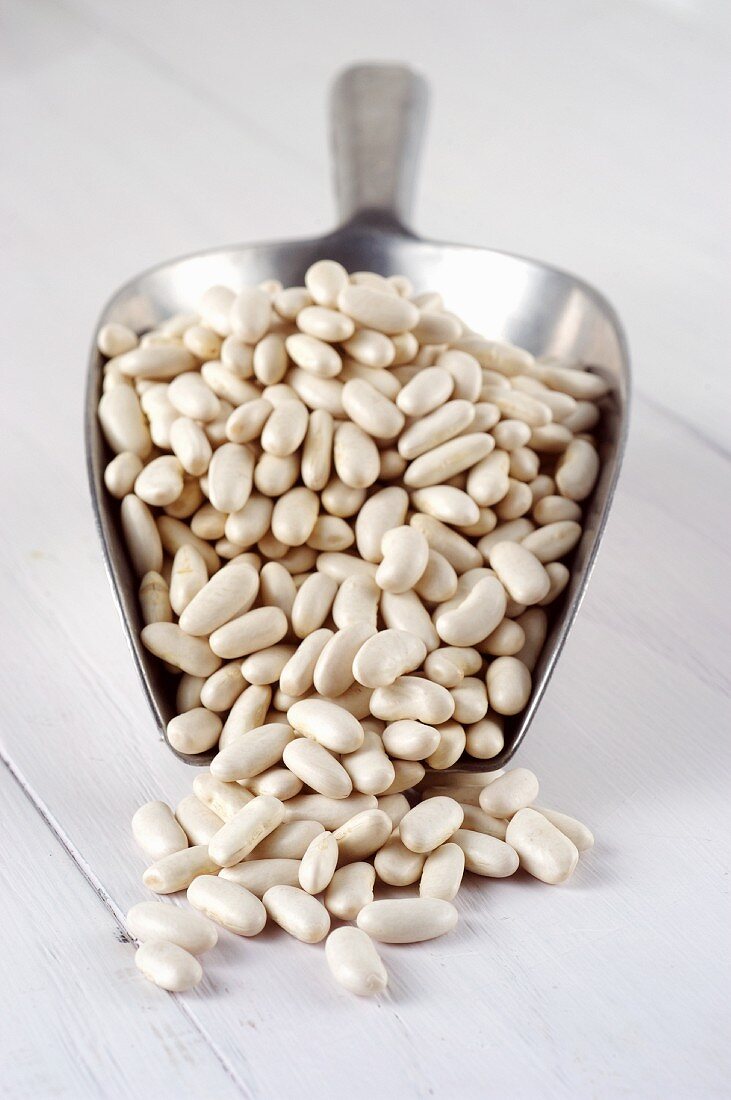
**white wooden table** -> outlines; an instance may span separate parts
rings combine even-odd
[[[728,519],[721,514],[728,487],[728,267],[720,182],[730,175],[719,115],[731,20],[725,0],[555,0],[551,4],[403,3],[177,3],[9,0],[3,6],[2,53],[3,423],[2,656],[2,964],[4,983],[0,1093],[10,1097],[351,1097],[717,1097],[729,1095],[727,881],[729,760]],[[86,349],[100,304],[121,280],[159,259],[217,243],[318,233],[330,223],[324,94],[333,70],[350,60],[377,57],[410,60],[431,78],[435,94],[417,221],[429,234],[532,254],[582,274],[605,291],[625,320],[634,357],[636,388],[630,447],[606,541],[584,607],[520,760],[542,776],[545,802],[575,813],[595,828],[599,842],[565,890],[530,881],[476,882],[459,895],[459,931],[430,945],[383,951],[393,979],[388,996],[363,1004],[330,983],[321,947],[306,948],[271,930],[252,943],[224,935],[198,991],[174,998],[141,981],[121,932],[120,915],[144,894],[128,818],[149,797],[176,799],[188,789],[191,773],[158,740],[124,646],[93,530],[82,456],[81,409]]]

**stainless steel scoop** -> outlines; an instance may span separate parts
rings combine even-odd
[[[584,593],[593,566],[619,472],[628,427],[629,363],[625,337],[613,308],[591,285],[551,266],[494,250],[422,240],[407,228],[420,145],[427,112],[427,86],[421,77],[402,65],[354,65],[337,78],[331,96],[331,120],[336,198],[342,225],[332,233],[320,238],[239,246],[198,253],[157,266],[135,277],[115,293],[102,312],[98,326],[115,320],[143,332],[175,312],[192,310],[206,287],[221,283],[235,288],[276,276],[286,285],[301,285],[306,267],[319,258],[337,259],[349,270],[372,270],[383,274],[404,273],[418,290],[439,289],[450,307],[474,329],[488,337],[510,341],[540,355],[585,363],[611,383],[611,393],[603,402],[600,445],[602,465],[597,487],[585,510],[584,534],[571,559],[571,580],[555,613],[534,677],[530,703],[520,715],[506,721],[505,746],[498,758],[471,766],[497,769],[512,757],[531,724]],[[129,563],[118,520],[118,504],[104,489],[103,470],[110,457],[95,415],[102,381],[100,357],[94,344],[90,357],[86,403],[87,462],[94,510],[111,584],[142,684],[161,732],[175,712],[173,679],[141,645],[137,584]],[[186,757],[193,763],[207,762],[198,757]]]

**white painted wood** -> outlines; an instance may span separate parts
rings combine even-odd
[[[141,980],[130,964],[132,950],[114,916],[49,829],[6,768],[0,770],[0,828],[5,852],[0,871],[3,906],[2,932],[3,958],[2,1095],[16,1097],[112,1097],[153,1096],[172,1098],[188,1092],[225,1098],[247,1095],[179,1000]]]
[[[27,845],[13,862],[19,922],[38,939],[36,953],[3,952],[18,1016],[4,1062],[16,1062],[8,1096],[42,1095],[58,1082],[74,1097],[92,1096],[113,1062],[122,1095],[139,1095],[139,1063],[149,1063],[161,1096],[190,1092],[260,1097],[483,1096],[486,1090],[511,1097],[722,1096],[727,1089],[727,917],[723,891],[728,860],[728,613],[723,601],[729,562],[726,525],[719,511],[727,484],[722,396],[728,379],[719,320],[725,316],[719,214],[706,182],[723,177],[714,98],[729,21],[726,5],[645,2],[430,6],[374,0],[365,16],[325,0],[257,9],[228,3],[116,6],[73,0],[66,6],[7,5],[0,94],[6,112],[0,210],[7,231],[2,421],[6,479],[1,557],[3,752],[84,867],[121,911],[145,895],[128,824],[136,805],[154,796],[174,801],[188,790],[192,774],[157,740],[115,618],[87,502],[79,424],[85,352],[98,308],[116,284],[148,263],[212,243],[318,232],[329,223],[322,81],[340,64],[356,57],[398,56],[419,65],[435,83],[435,109],[417,222],[431,233],[533,253],[583,273],[607,291],[627,320],[639,390],[627,463],[608,533],[586,601],[520,760],[540,773],[545,803],[587,819],[600,841],[566,889],[526,881],[473,882],[458,900],[463,919],[454,936],[422,947],[384,949],[392,990],[380,1003],[357,1002],[329,981],[321,947],[306,947],[273,930],[251,943],[223,934],[199,991],[174,999],[145,985],[134,969],[132,950],[113,939],[113,923],[40,818],[10,794],[8,815]],[[67,1015],[80,1035],[63,1030],[69,991],[49,979],[45,961],[61,942],[64,958],[81,960],[73,1003],[121,1024],[105,1028],[105,1049],[80,1007]],[[38,892],[26,869],[37,862],[56,885],[53,933],[23,917]],[[40,1082],[21,1059],[38,1020],[60,1019]],[[49,849],[65,870],[52,880]]]

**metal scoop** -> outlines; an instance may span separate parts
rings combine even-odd
[[[98,326],[116,320],[141,333],[173,313],[192,310],[206,288],[217,283],[237,287],[276,277],[286,285],[301,285],[306,268],[320,257],[338,260],[349,270],[371,270],[386,275],[403,272],[419,291],[437,289],[456,313],[479,334],[520,345],[537,355],[583,363],[609,381],[612,392],[604,399],[599,445],[602,464],[598,483],[585,508],[584,534],[570,561],[571,579],[552,619],[544,648],[534,671],[532,693],[525,711],[505,722],[505,748],[494,760],[473,764],[481,769],[501,767],[513,756],[531,724],[584,593],[593,566],[619,472],[628,426],[629,366],[625,337],[613,308],[593,287],[569,274],[542,263],[493,250],[423,240],[407,228],[420,145],[427,112],[427,85],[419,75],[400,65],[358,65],[344,71],[335,82],[331,98],[331,124],[336,198],[342,225],[321,238],[239,246],[203,252],[168,262],[140,274],[117,291],[103,310]],[[102,380],[101,360],[94,344],[89,363],[85,427],[88,469],[94,511],[109,575],[128,641],[150,705],[162,734],[175,711],[175,681],[141,644],[137,583],[130,566],[119,523],[118,505],[104,489],[103,470],[110,457],[96,415]],[[196,765],[208,761],[202,757],[183,757]]]

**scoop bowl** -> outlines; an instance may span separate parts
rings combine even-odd
[[[470,327],[489,338],[510,341],[538,355],[586,364],[609,383],[597,440],[601,461],[599,478],[591,498],[585,503],[583,536],[568,561],[572,576],[550,620],[548,636],[533,674],[533,685],[527,708],[505,722],[505,743],[502,752],[490,761],[459,761],[457,769],[502,767],[515,753],[533,720],[585,592],[605,526],[625,447],[629,409],[629,359],[625,337],[614,309],[600,293],[581,279],[548,265],[496,250],[424,240],[407,229],[419,152],[427,111],[427,86],[421,77],[401,65],[358,65],[344,71],[335,82],[331,98],[331,127],[336,197],[342,223],[334,232],[318,238],[244,245],[196,253],[149,269],[123,285],[106,304],[97,326],[118,321],[141,333],[174,313],[192,310],[206,288],[219,283],[235,289],[275,277],[286,285],[301,285],[308,265],[321,258],[335,259],[349,269],[408,275],[417,291],[436,289]],[[175,680],[140,643],[141,620],[136,579],[130,565],[119,522],[118,505],[106,491],[102,473],[111,456],[98,423],[97,407],[102,385],[102,359],[93,343],[89,360],[85,415],[86,455],[93,507],[110,581],[128,641],[147,698],[162,735],[175,712]],[[193,764],[207,763],[211,755],[191,756],[175,753]]]

